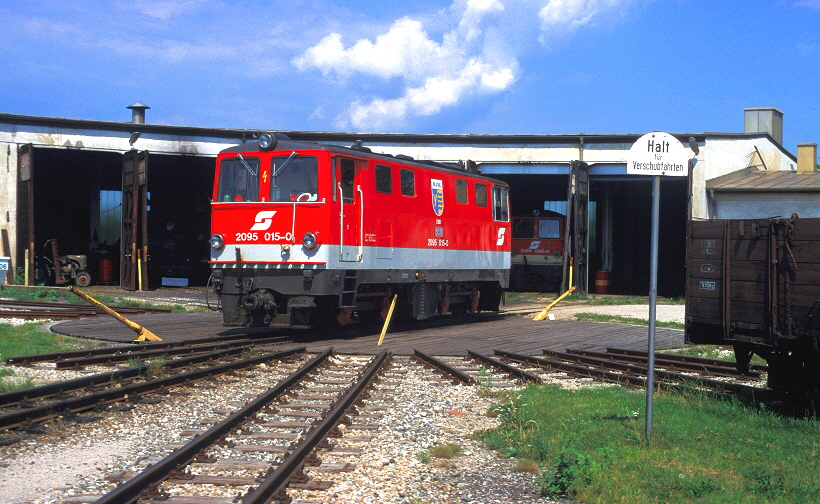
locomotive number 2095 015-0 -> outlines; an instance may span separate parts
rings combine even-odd
[[[269,242],[273,242],[285,240],[286,241],[293,241],[293,234],[290,232],[283,233],[279,232],[267,232],[261,235],[264,241]],[[239,232],[235,234],[235,239],[237,242],[250,241],[259,241],[260,235],[259,233],[249,232]]]

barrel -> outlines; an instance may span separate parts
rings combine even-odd
[[[99,283],[109,283],[113,281],[113,265],[111,259],[100,259],[98,263],[99,275]]]
[[[595,285],[594,292],[597,294],[605,294],[609,293],[610,279],[610,271],[598,271],[595,275]]]

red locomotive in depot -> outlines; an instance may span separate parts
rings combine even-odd
[[[535,212],[533,216],[513,217],[512,224],[511,289],[515,290],[558,291],[562,280],[564,255],[564,232],[565,216],[554,212],[546,211],[542,212]]]
[[[263,134],[254,142],[224,150],[218,156],[212,207],[211,265],[215,290],[220,296],[225,324],[301,328],[335,325],[381,313],[384,318],[395,295],[398,313],[422,319],[438,314],[498,309],[503,288],[508,288],[510,261],[509,187],[503,182],[481,176],[472,162],[450,165],[374,153],[358,144],[350,148],[293,141],[283,134]]]

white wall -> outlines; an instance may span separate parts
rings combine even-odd
[[[778,217],[789,218],[792,213],[796,213],[802,218],[820,218],[820,201],[817,194],[805,193],[751,193],[735,192],[729,193],[716,193],[714,205],[715,213],[714,219],[744,219]]]

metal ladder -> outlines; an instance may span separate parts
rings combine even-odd
[[[345,270],[344,275],[341,297],[340,308],[355,308],[355,303],[357,291],[357,270]]]

